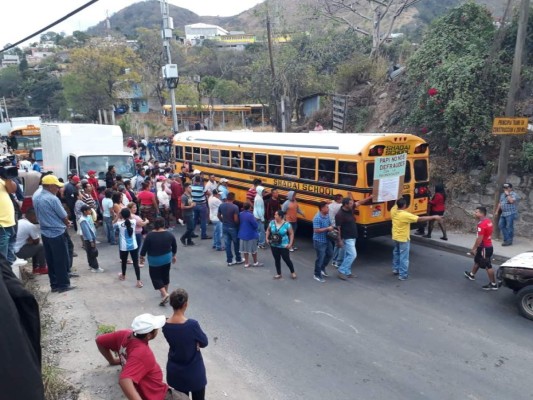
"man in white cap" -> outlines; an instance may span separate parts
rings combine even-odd
[[[229,181],[225,178],[221,178],[220,181],[220,183],[217,190],[219,191],[221,200],[225,201],[229,192],[227,185]]]
[[[161,368],[157,362],[153,353],[149,346],[149,341],[154,340],[166,321],[165,315],[156,316],[149,314],[143,314],[136,317],[132,322],[131,329],[121,330],[111,333],[98,336],[96,342],[98,349],[110,365],[122,365],[122,371],[119,377],[119,384],[126,398],[130,400],[136,399],[149,400],[164,400],[167,396],[169,387],[163,380],[163,374]]]

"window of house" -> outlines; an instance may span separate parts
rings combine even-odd
[[[213,150],[215,149],[211,150],[211,162],[212,164],[216,164],[218,165],[220,161],[220,151],[218,150]]]
[[[266,154],[255,154],[255,169],[257,172],[266,173],[266,166],[267,158]]]
[[[338,174],[338,184],[353,186],[355,186],[357,182],[357,162],[339,161]]]
[[[284,162],[284,172],[283,170],[284,175],[285,175],[297,176],[297,158],[295,157],[285,157],[283,158]]]
[[[271,174],[277,175],[281,175],[281,156],[277,155],[269,155],[268,158],[268,172]]]
[[[192,152],[192,147],[185,147],[185,159],[191,161],[192,161],[193,157]]]
[[[227,150],[221,150],[221,165],[224,166],[229,167],[231,163],[230,162],[230,152]]]
[[[300,159],[300,179],[314,180],[317,178],[315,177],[316,171],[316,159],[312,158],[308,158],[302,157]]]
[[[253,170],[253,153],[247,152],[243,152],[243,169],[248,170]]]
[[[242,159],[241,152],[239,151],[231,151],[231,166],[234,168],[242,168]]]
[[[335,183],[335,160],[319,159],[318,162],[318,180],[321,182],[331,183]]]

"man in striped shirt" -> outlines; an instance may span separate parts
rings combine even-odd
[[[191,193],[193,201],[196,204],[194,208],[194,220],[196,225],[200,219],[201,233],[201,240],[211,239],[212,237],[207,235],[207,211],[206,190],[203,185],[202,179],[199,175],[195,175],[192,186],[191,184],[192,193]]]

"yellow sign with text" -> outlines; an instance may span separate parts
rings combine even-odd
[[[493,124],[493,128],[492,133],[496,135],[507,135],[526,134],[528,129],[528,118],[516,117],[500,117],[494,119]]]

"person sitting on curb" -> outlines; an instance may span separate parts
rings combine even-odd
[[[33,274],[48,274],[43,244],[40,241],[40,231],[34,208],[29,208],[25,214],[25,218],[18,221],[18,225],[16,241],[14,247],[15,256],[22,259],[32,258]]]
[[[163,374],[161,368],[157,362],[153,353],[149,346],[149,342],[157,337],[160,328],[165,325],[166,319],[164,315],[156,316],[149,314],[143,314],[136,317],[132,322],[131,329],[121,330],[111,333],[101,335],[96,338],[96,344],[99,351],[111,366],[121,365],[122,369],[119,379],[119,384],[125,396],[129,400],[137,399],[148,400],[164,400],[168,393],[169,387],[163,380]]]

